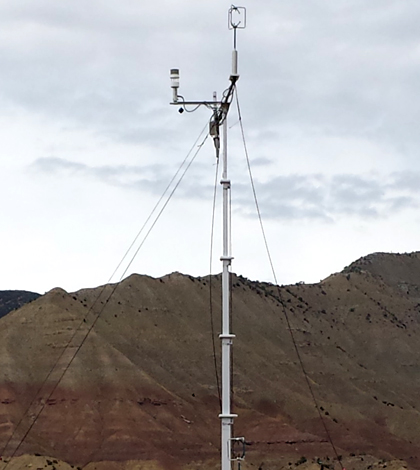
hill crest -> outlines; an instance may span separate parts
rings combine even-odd
[[[211,279],[216,348],[216,362],[220,361],[217,335],[220,321],[220,276],[195,278],[177,272],[158,279],[137,275],[130,276],[119,284],[67,293],[60,289],[55,289],[0,320],[0,424],[0,443],[6,442],[30,401],[58,358],[63,355],[29,414],[33,414],[46,398],[99,313],[99,318],[56,390],[46,403],[38,421],[20,449],[21,453],[42,452],[78,465],[99,461],[154,460],[165,468],[184,468],[192,461],[216,465],[219,445],[218,392],[215,376],[209,303]],[[309,459],[321,456],[334,457],[302,375],[283,313],[285,308],[326,425],[340,454],[349,459],[352,455],[370,454],[382,459],[404,459],[411,468],[420,468],[420,449],[417,444],[420,400],[416,391],[420,383],[420,352],[417,345],[420,323],[420,307],[413,294],[420,261],[417,252],[415,256],[376,254],[357,261],[341,272],[318,284],[283,286],[254,282],[240,276],[232,276],[233,332],[237,335],[234,346],[234,404],[239,417],[236,423],[237,434],[245,435],[249,445],[248,463],[252,466],[267,461],[272,468],[282,468],[304,456]],[[9,450],[19,442],[19,431],[10,443]],[[400,287],[401,280],[412,285],[407,292]]]
[[[34,300],[41,296],[40,294],[32,292],[21,290],[4,290],[0,292],[0,318],[6,315],[11,311],[15,310],[21,307],[25,304]]]

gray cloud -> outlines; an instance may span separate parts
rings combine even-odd
[[[264,157],[261,157],[253,159],[252,164],[253,167],[264,167],[268,166],[273,163],[271,159]]]
[[[60,119],[73,121],[109,138],[133,143],[154,141],[157,145],[176,135],[163,117],[170,96],[168,68],[180,65],[182,92],[191,97],[210,97],[214,87],[220,91],[226,86],[229,73],[231,38],[225,27],[225,11],[215,14],[213,3],[184,0],[177,3],[159,0],[153,4],[120,1],[117,9],[111,0],[86,2],[60,2],[19,0],[15,2],[4,2],[0,7],[0,24],[3,34],[0,58],[2,104],[21,107]],[[342,136],[362,136],[375,141],[384,141],[411,157],[420,142],[417,129],[420,111],[415,101],[420,66],[416,52],[419,36],[416,21],[420,13],[420,5],[412,1],[389,0],[355,1],[314,1],[308,4],[270,0],[261,7],[255,2],[250,4],[248,29],[239,35],[242,106],[255,136],[262,135],[276,140],[284,125],[295,126],[305,134],[319,132]]]
[[[181,167],[169,164],[127,165],[115,165],[93,166],[56,157],[45,157],[35,160],[29,167],[29,171],[46,175],[50,174],[66,178],[84,178],[127,190],[132,190],[146,192],[155,196],[160,196],[170,183],[176,172],[180,170],[170,187],[172,189],[185,170],[188,162]],[[190,168],[188,175],[177,189],[177,196],[182,198],[197,199],[208,199],[213,193],[214,185],[209,172],[210,165],[199,162],[194,162],[194,166]]]
[[[419,178],[419,174],[414,171],[404,171],[392,173],[391,177],[393,182],[391,183],[390,187],[393,188],[405,187],[407,191],[415,193],[419,193],[420,191]]]
[[[330,176],[318,174],[297,174],[275,177],[262,182],[256,181],[257,194],[262,213],[265,218],[279,220],[293,220],[308,219],[332,222],[346,216],[352,216],[362,218],[385,218],[405,210],[420,207],[420,192],[414,181],[419,178],[420,174],[401,172],[388,175],[373,175],[364,176],[353,174],[341,174]],[[81,176],[125,189],[145,191],[159,197],[175,172],[175,167],[159,164],[140,166],[91,166],[54,157],[37,159],[31,166],[31,170],[47,174],[60,174],[64,177]],[[177,190],[177,197],[192,199],[208,199],[212,197],[214,176],[210,174],[211,164],[197,162]],[[251,217],[256,215],[252,194],[249,185],[238,183],[233,186],[234,209],[245,216]]]
[[[162,165],[155,164],[151,165],[143,166],[121,165],[117,166],[91,166],[81,163],[55,157],[38,158],[30,167],[31,171],[47,174],[61,175],[63,177],[71,177],[73,176],[96,180],[102,183],[126,189],[140,189],[155,194],[159,193],[162,189],[165,180],[169,181],[170,177],[167,169]]]
[[[420,207],[420,200],[417,189],[413,190],[410,186],[406,184],[405,174],[394,173],[386,176],[380,175],[364,176],[352,174],[341,174],[328,177],[317,175],[290,175],[286,177],[278,178],[257,185],[263,214],[268,218],[277,219],[318,219],[326,221],[333,221],[345,216],[380,218],[386,218],[404,210]],[[243,199],[243,206],[242,211],[247,214],[251,214],[251,201],[247,205]]]
[[[4,72],[0,77],[1,105],[16,107],[86,127],[111,139],[134,143],[154,141],[157,146],[173,135],[165,120],[164,108],[170,116],[168,104],[171,94],[169,83],[169,68],[178,65],[171,62],[178,59],[176,51],[181,50],[190,55],[190,63],[194,63],[200,47],[213,32],[205,26],[211,7],[210,3],[197,5],[190,2],[187,10],[164,0],[149,6],[144,3],[123,2],[116,8],[114,2],[109,1],[84,3],[78,0],[54,4],[42,0],[35,6],[30,2],[20,0],[10,6],[3,3],[0,7],[1,44],[0,66]],[[218,54],[214,50],[213,54],[202,54],[209,59],[202,61],[199,67],[204,74],[210,69],[210,59]],[[192,72],[190,82],[194,93],[194,80],[203,82],[203,77],[195,78]],[[197,20],[190,24],[189,13],[196,15]]]
[[[416,156],[419,140],[417,126],[420,116],[419,107],[412,97],[416,95],[417,79],[420,69],[416,51],[419,39],[416,17],[420,12],[420,6],[413,2],[403,3],[393,0],[368,2],[312,2],[303,9],[301,4],[295,2],[286,6],[272,4],[267,13],[258,17],[259,28],[275,32],[280,36],[276,41],[268,33],[253,39],[253,44],[246,43],[246,47],[252,48],[252,59],[243,63],[245,77],[251,76],[250,82],[262,84],[252,90],[241,90],[241,101],[252,127],[259,127],[257,122],[264,122],[266,128],[272,129],[275,125],[280,133],[284,125],[297,127],[307,136],[320,132],[328,135],[360,137],[387,144],[410,157]],[[259,70],[271,70],[273,75],[262,78]],[[267,51],[256,59],[257,50]]]

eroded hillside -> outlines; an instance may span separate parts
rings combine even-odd
[[[107,303],[114,286],[70,293],[56,289],[0,319],[0,444],[4,447],[33,398],[38,396],[7,447],[6,454],[13,452],[33,419],[43,409],[17,454],[38,453],[83,466],[91,462],[154,462],[163,468],[182,468],[193,462],[215,467],[219,450],[219,402],[214,367],[209,309],[209,278],[196,278],[176,273],[157,279],[134,274],[122,282]],[[332,462],[334,456],[300,367],[284,315],[286,309],[295,338],[326,425],[340,454],[349,461],[345,468],[362,468],[369,459],[403,459],[410,467],[419,468],[418,430],[420,423],[420,353],[417,343],[420,318],[417,291],[420,287],[420,257],[416,253],[408,255],[375,254],[357,261],[343,271],[318,284],[277,287],[232,276],[233,331],[237,336],[234,345],[234,405],[238,416],[234,433],[246,436],[248,443],[247,466],[274,468],[294,466],[303,455],[308,461],[319,456]],[[212,278],[215,324],[220,325],[220,277]],[[72,356],[99,313],[100,317],[69,367]],[[42,384],[57,361],[57,366],[42,389]],[[68,366],[59,386],[49,395]]]

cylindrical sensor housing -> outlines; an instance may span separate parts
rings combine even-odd
[[[238,74],[238,52],[235,48],[232,52],[232,75],[237,76]]]
[[[176,89],[179,88],[180,79],[179,70],[180,69],[171,69],[170,71],[171,87]]]
[[[179,69],[171,69],[170,71],[171,87],[173,91],[173,102],[177,103],[178,99],[178,95],[177,91],[179,87],[180,81]]]

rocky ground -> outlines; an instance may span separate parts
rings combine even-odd
[[[18,457],[4,459],[1,463],[5,464],[9,470],[23,470],[29,468],[33,470],[68,470],[72,469],[83,470],[163,470],[164,468],[158,461],[132,461],[118,462],[112,461],[92,462],[82,467],[69,464],[51,457],[31,455],[22,455]],[[401,460],[379,460],[372,456],[366,454],[359,456],[350,456],[341,460],[341,465],[337,462],[325,462],[318,458],[307,460],[303,456],[294,462],[288,462],[286,458],[265,461],[260,462],[258,468],[262,469],[289,470],[293,469],[300,470],[319,470],[325,463],[329,467],[323,467],[331,470],[335,469],[356,470],[364,469],[373,470],[385,469],[390,470],[400,470],[407,469],[407,463]],[[190,469],[194,468],[198,469],[207,468],[218,468],[218,463],[214,460],[210,465],[199,462],[191,462],[186,468]],[[240,466],[244,470],[249,470],[254,468],[255,464],[243,461]],[[237,463],[233,463],[233,470],[238,468]]]

